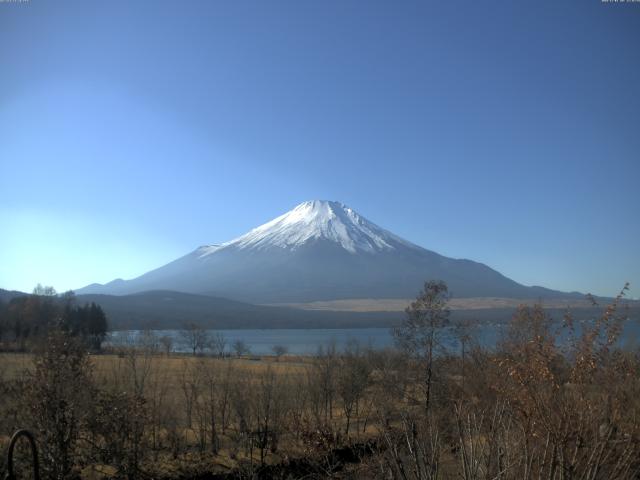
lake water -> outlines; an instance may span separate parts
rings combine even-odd
[[[319,346],[327,346],[335,342],[337,349],[343,349],[349,341],[357,340],[363,346],[370,345],[376,348],[384,348],[393,345],[393,340],[390,330],[385,328],[365,328],[363,329],[299,329],[231,330],[212,330],[208,332],[213,336],[217,333],[223,334],[227,345],[227,351],[232,351],[231,345],[236,341],[241,340],[249,347],[252,354],[261,355],[273,354],[272,348],[277,345],[285,346],[290,354],[309,355],[317,353]],[[173,351],[184,352],[190,351],[183,340],[179,330],[159,330],[153,332],[157,337],[168,336],[173,339]],[[108,342],[118,343],[122,341],[135,344],[144,333],[140,331],[127,331],[113,332]]]
[[[377,349],[393,346],[394,340],[389,328],[362,328],[360,329],[279,329],[257,330],[223,330],[209,331],[212,335],[219,333],[223,334],[226,341],[227,351],[231,352],[233,342],[240,340],[250,347],[252,355],[271,355],[273,347],[277,345],[285,346],[290,354],[305,355],[314,355],[320,346],[327,346],[334,343],[340,351],[351,341],[356,341],[362,346],[370,346]],[[481,345],[490,348],[494,346],[506,330],[506,324],[485,324],[474,327],[470,332],[473,339]],[[640,321],[628,320],[624,325],[619,345],[627,348],[637,345],[640,338]],[[115,344],[124,342],[135,343],[145,334],[139,330],[113,332],[107,342]],[[157,337],[168,336],[173,339],[173,351],[188,353],[189,349],[182,339],[179,330],[159,330],[152,333]],[[459,348],[455,333],[450,327],[442,336],[444,346],[453,349]],[[577,323],[576,329],[578,333],[581,325]]]

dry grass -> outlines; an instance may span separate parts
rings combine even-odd
[[[304,303],[290,303],[270,304],[274,306],[283,306],[297,308],[305,310],[361,312],[400,312],[405,310],[413,300],[409,299],[345,299],[341,300],[319,301]],[[482,309],[515,308],[522,304],[527,304],[531,300],[491,297],[481,298],[457,298],[451,299],[448,306],[452,310],[471,310]],[[592,303],[586,299],[555,299],[544,301],[544,308],[592,308]]]
[[[25,371],[32,369],[33,365],[33,355],[20,353],[0,353],[0,379],[11,380],[18,378],[23,375]]]
[[[303,374],[312,365],[312,357],[284,356],[278,360],[275,356],[254,356],[238,358],[227,358],[223,359],[208,357],[195,357],[187,355],[174,354],[169,356],[157,354],[150,357],[153,369],[167,374],[168,378],[176,381],[186,366],[194,365],[198,362],[205,362],[212,369],[220,369],[230,365],[239,371],[257,375],[264,373],[270,369],[277,374]],[[6,353],[0,353],[0,378],[10,380],[18,378],[22,376],[33,368],[33,355],[29,353]],[[123,365],[127,358],[114,354],[101,354],[91,356],[96,376],[100,378],[109,374]]]

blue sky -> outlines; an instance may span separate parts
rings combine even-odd
[[[32,0],[21,3],[0,3],[0,288],[30,290],[39,282],[64,290],[119,277],[132,278],[205,244],[229,240],[309,199],[340,200],[378,224],[420,245],[446,255],[480,260],[523,284],[612,295],[631,280],[633,296],[640,296],[640,4],[587,1],[484,2],[220,1],[118,1],[100,2]]]

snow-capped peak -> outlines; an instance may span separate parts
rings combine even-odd
[[[347,206],[339,202],[315,200],[302,203],[283,215],[252,230],[243,236],[223,244],[199,249],[199,257],[205,257],[221,249],[233,246],[240,249],[265,249],[274,247],[296,249],[312,240],[322,239],[334,242],[351,253],[362,252],[370,253],[395,249],[398,244],[409,246],[413,245],[370,222]]]

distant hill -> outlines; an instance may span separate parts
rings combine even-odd
[[[222,298],[171,291],[151,291],[122,296],[93,294],[76,295],[78,304],[94,302],[102,307],[107,316],[110,330],[143,329],[178,329],[188,322],[195,322],[204,328],[219,329],[325,328],[389,327],[404,319],[404,312],[399,310],[399,306],[394,304],[395,311],[362,309],[362,304],[344,305],[324,305],[310,309],[275,306],[254,305]],[[452,319],[470,321],[476,323],[510,321],[515,311],[515,305],[501,306],[500,302],[484,305],[475,302],[459,305],[452,301]],[[602,312],[600,308],[585,308],[582,302],[573,310],[576,320],[592,318]],[[630,318],[640,319],[640,302],[629,301],[628,305]],[[553,318],[560,319],[566,310],[564,306],[556,304],[546,310]],[[0,296],[6,304],[13,297],[28,295],[22,292],[11,292],[0,289]],[[341,311],[334,308],[346,308]]]
[[[179,329],[187,322],[194,322],[206,328],[218,329],[330,328],[389,327],[404,319],[404,311],[364,311],[308,310],[280,307],[253,305],[221,298],[170,291],[152,291],[123,296],[99,295],[78,295],[78,303],[93,302],[101,305],[108,317],[111,329]],[[515,311],[515,306],[494,308],[472,308],[452,310],[452,320],[465,320],[478,323],[487,322],[505,322],[511,319]],[[582,306],[572,311],[576,320],[590,319],[601,313],[601,308],[586,308]],[[545,310],[555,319],[561,319],[566,311],[565,307],[554,306]],[[630,317],[640,319],[640,303],[630,302]]]
[[[7,303],[12,299],[16,297],[30,295],[28,294],[23,292],[0,289],[0,301]]]
[[[524,286],[508,278],[484,264],[465,259],[448,258],[409,242],[376,225],[341,203],[324,201],[311,201],[299,205],[292,210],[234,240],[221,244],[204,246],[166,265],[131,280],[118,279],[104,285],[93,284],[79,290],[83,294],[95,293],[122,295],[154,290],[167,290],[229,298],[255,304],[294,303],[360,298],[397,299],[414,298],[426,280],[436,279],[446,281],[454,297],[491,297],[533,299],[542,298],[580,298],[581,294],[560,292],[540,287]]]
[[[102,307],[107,315],[111,329],[176,329],[188,322],[193,322],[207,328],[223,329],[264,328],[348,328],[382,326],[389,326],[402,317],[401,312],[332,312],[308,311],[291,308],[253,305],[222,298],[171,291],[152,291],[123,296],[92,294],[77,295],[78,303],[94,302]]]

